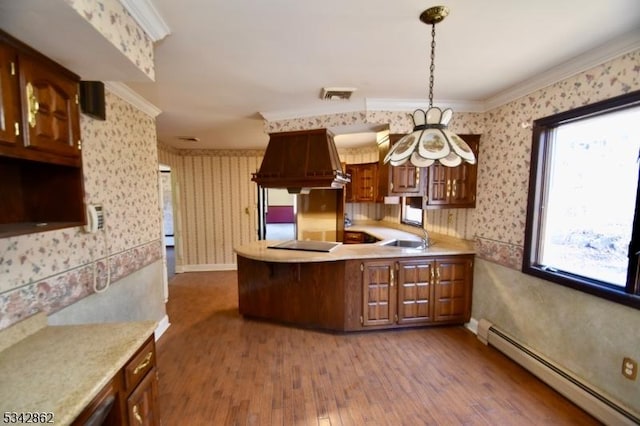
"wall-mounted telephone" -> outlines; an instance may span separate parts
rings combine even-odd
[[[104,230],[104,210],[102,204],[92,204],[87,206],[87,223],[85,226],[85,231],[90,233],[94,233],[100,230]]]

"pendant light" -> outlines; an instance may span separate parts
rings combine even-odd
[[[393,145],[384,159],[384,164],[388,163],[392,166],[398,166],[404,164],[408,161],[416,167],[427,167],[437,162],[446,167],[455,167],[465,162],[475,164],[476,158],[469,146],[462,138],[450,131],[447,127],[453,115],[453,111],[449,108],[443,110],[433,106],[433,100],[435,45],[435,25],[443,20],[448,15],[449,11],[445,6],[437,6],[425,10],[420,16],[420,20],[424,23],[432,26],[431,57],[429,88],[429,109],[425,111],[420,109],[415,110],[412,115],[414,126],[412,133],[406,135]]]

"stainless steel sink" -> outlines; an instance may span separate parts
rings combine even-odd
[[[394,240],[384,244],[383,245],[387,246],[391,246],[409,248],[425,248],[422,241],[410,240]]]

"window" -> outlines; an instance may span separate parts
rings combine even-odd
[[[407,224],[421,226],[423,225],[423,211],[421,208],[422,201],[422,197],[402,197],[401,208],[402,208],[401,215],[401,222]]]
[[[638,258],[640,254],[639,171],[640,135],[640,91],[534,121],[531,168],[523,266],[523,272],[640,309],[640,289],[638,283]]]

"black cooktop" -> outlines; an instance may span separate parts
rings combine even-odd
[[[338,242],[315,241],[305,240],[290,240],[272,246],[268,246],[268,248],[279,249],[295,250],[304,251],[325,252],[329,252],[337,247],[342,244]]]

